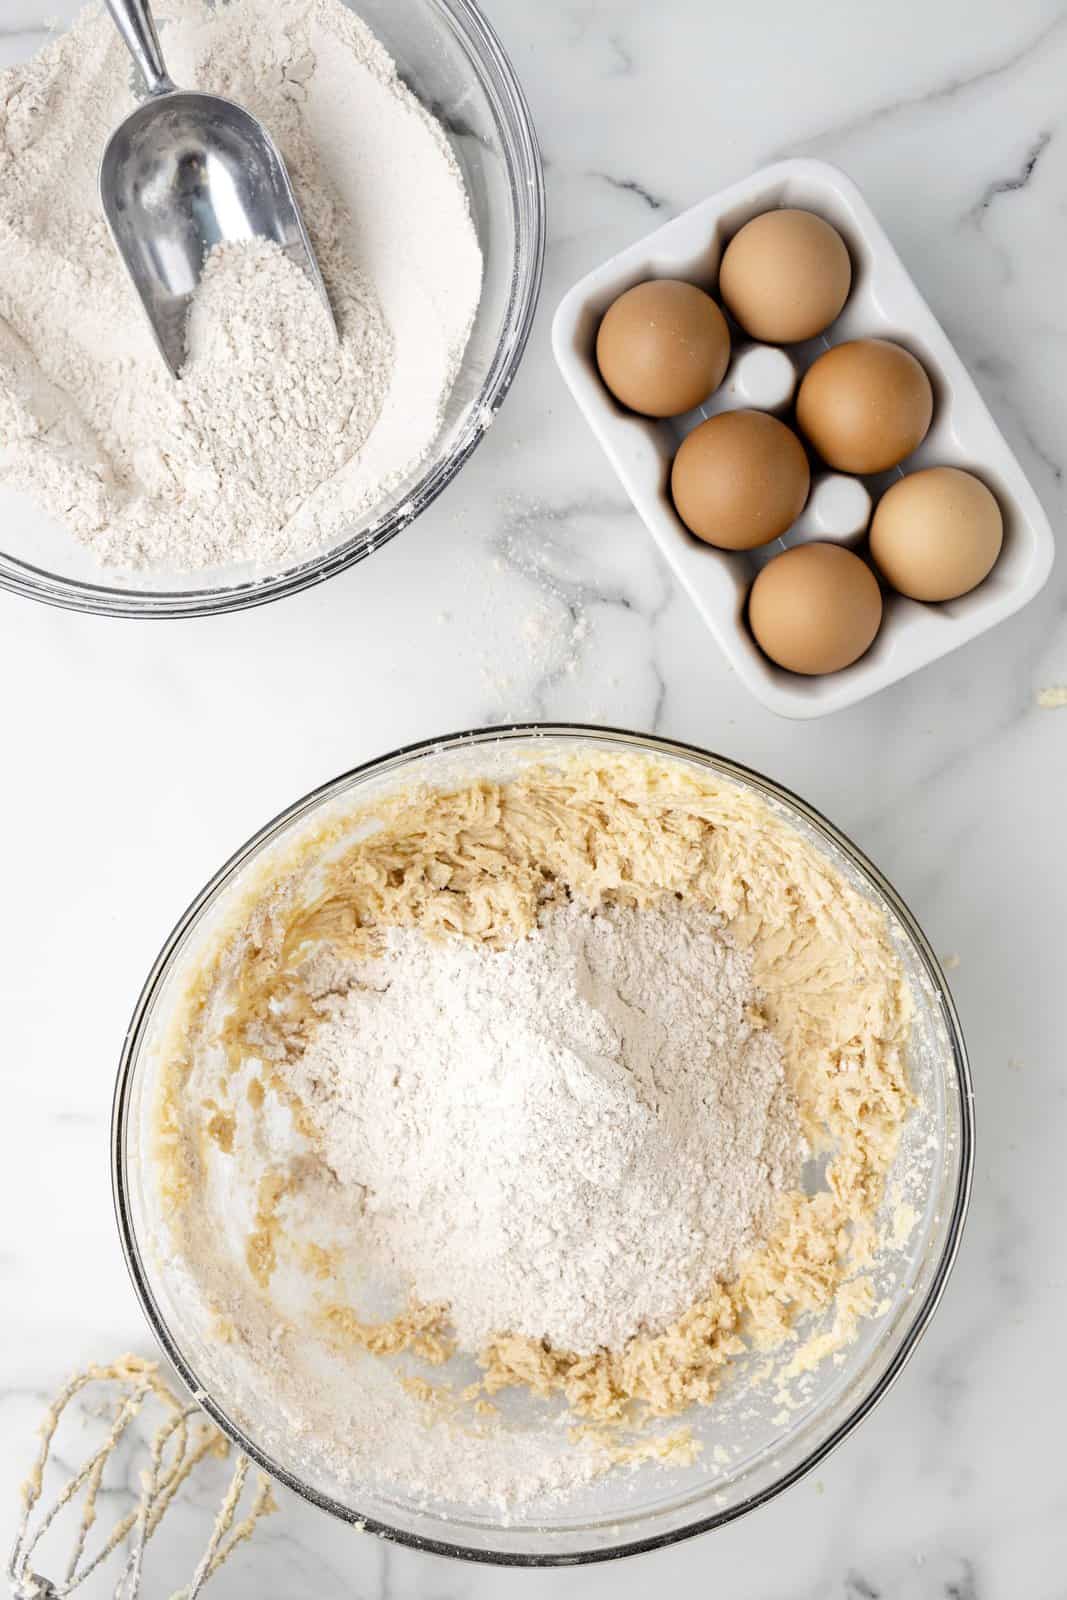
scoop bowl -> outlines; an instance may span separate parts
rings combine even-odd
[[[178,378],[185,360],[188,311],[208,253],[219,243],[260,238],[275,242],[311,278],[333,323],[332,307],[281,155],[266,129],[246,110],[225,98],[177,88],[167,74],[147,0],[108,0],[108,8],[142,75],[149,95],[118,127],[105,148],[99,172],[100,198],[109,228],[145,310],[157,344],[172,374]]]

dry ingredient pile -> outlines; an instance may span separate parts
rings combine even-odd
[[[215,249],[191,307],[185,368],[177,383],[165,368],[105,224],[97,194],[97,168],[107,137],[133,106],[129,57],[101,5],[95,4],[27,64],[0,72],[0,483],[28,494],[110,568],[186,572],[233,563],[289,565],[339,538],[424,460],[438,433],[478,304],[482,263],[464,184],[442,129],[399,81],[394,64],[366,26],[338,0],[235,0],[210,8],[201,0],[163,0],[156,6],[170,69],[177,82],[234,98],[262,119],[283,150],[342,334],[338,344],[309,278],[272,243],[250,240]]]
[[[160,1039],[147,1126],[158,1261],[198,1349],[199,1375],[281,1452],[343,1484],[504,1508],[566,1497],[621,1462],[693,1460],[692,1407],[713,1404],[745,1352],[766,1352],[768,1369],[805,1371],[846,1344],[876,1304],[875,1265],[888,1235],[886,1185],[913,1102],[905,1065],[912,1001],[884,919],[784,817],[738,786],[642,758],[580,755],[509,778],[408,792],[322,826],[247,882],[183,979],[182,997]],[[826,1181],[812,1190],[801,1182],[807,1156],[825,1157]]]
[[[582,1354],[621,1347],[637,1330],[666,1328],[718,1279],[733,1275],[744,1251],[768,1231],[778,1193],[796,1184],[802,1159],[796,1112],[784,1082],[780,1046],[755,1022],[750,959],[723,943],[711,912],[670,899],[652,908],[610,906],[597,916],[574,904],[552,912],[528,937],[498,951],[458,941],[434,943],[416,930],[395,930],[384,958],[366,965],[357,985],[330,1012],[293,1070],[292,1085],[318,1132],[322,1155],[344,1190],[363,1196],[361,1231],[367,1258],[409,1280],[421,1302],[445,1302],[460,1347],[477,1352],[502,1328]]]

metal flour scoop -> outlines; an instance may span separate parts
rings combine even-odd
[[[224,98],[176,88],[166,70],[148,0],[107,0],[109,11],[144,78],[149,97],[120,124],[105,148],[99,175],[101,201],[111,232],[144,306],[163,357],[176,378],[185,360],[187,315],[208,251],[219,242],[262,238],[275,241],[310,276],[333,323],[332,308],[281,156],[268,132],[249,112]]]

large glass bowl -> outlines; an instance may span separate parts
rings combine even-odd
[[[267,572],[247,564],[197,572],[185,580],[139,573],[128,583],[111,576],[75,538],[37,508],[28,497],[0,486],[0,587],[69,609],[139,617],[175,617],[231,611],[277,599],[338,573],[368,555],[413,521],[456,475],[480,441],[513,380],[530,331],[540,285],[544,247],[544,187],[536,136],[523,93],[496,35],[472,0],[345,0],[365,20],[392,55],[406,83],[443,125],[464,176],[484,261],[484,279],[478,312],[438,438],[428,458],[347,532],[343,540],[290,568]],[[69,0],[59,8],[71,16],[80,5]]]
[[[972,1166],[972,1091],[963,1038],[950,995],[928,941],[891,886],[849,840],[809,806],[765,777],[692,747],[613,729],[528,725],[459,735],[409,747],[345,774],[299,801],[250,840],[219,872],[185,913],[156,962],[141,995],[125,1043],[115,1097],[112,1137],[114,1193],[122,1242],[133,1282],[154,1333],[186,1385],[223,1430],[278,1480],[337,1516],[418,1548],[471,1559],[518,1565],[576,1564],[646,1550],[722,1525],[767,1501],[817,1464],[872,1410],[900,1372],[939,1303],[958,1246],[968,1200]],[[279,1430],[266,1414],[237,1416],[232,1397],[212,1386],[205,1371],[205,1334],[180,1287],[154,1255],[147,1148],[155,1042],[163,1037],[188,971],[251,878],[323,823],[417,785],[446,786],[484,776],[504,778],[532,759],[547,760],[582,750],[641,753],[731,781],[765,799],[865,895],[884,910],[913,994],[915,1015],[908,1067],[920,1104],[905,1135],[922,1154],[922,1182],[911,1197],[919,1216],[907,1244],[884,1266],[890,1283],[878,1312],[836,1360],[823,1360],[797,1409],[785,1421],[774,1393],[745,1392],[740,1406],[721,1412],[718,1404],[685,1417],[710,1443],[695,1466],[646,1469],[584,1488],[558,1512],[508,1520],[485,1510],[407,1501],[398,1493],[356,1492],[303,1463],[295,1443],[263,1447]],[[731,1447],[729,1463],[715,1447],[725,1442]]]

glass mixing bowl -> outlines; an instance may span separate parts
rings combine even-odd
[[[542,272],[545,224],[543,176],[535,132],[521,88],[495,33],[471,0],[346,0],[374,31],[396,61],[403,80],[443,125],[464,176],[484,260],[484,280],[479,308],[438,438],[428,459],[351,528],[344,540],[285,570],[266,572],[248,565],[213,569],[181,579],[138,573],[128,583],[108,574],[84,547],[22,494],[0,487],[0,587],[68,609],[138,617],[175,617],[224,612],[268,602],[334,575],[367,556],[414,520],[456,475],[480,441],[513,380],[531,328]],[[80,0],[60,6],[65,18],[77,11]]]
[[[135,1287],[155,1335],[191,1392],[232,1440],[281,1482],[337,1516],[415,1547],[476,1560],[518,1565],[576,1564],[654,1548],[724,1524],[773,1497],[815,1466],[874,1408],[902,1369],[938,1304],[958,1247],[970,1190],[973,1135],[971,1081],[958,1018],[932,948],[898,895],[850,841],[809,806],[767,778],[697,748],[610,729],[529,725],[464,734],[411,746],[350,772],[302,799],[258,833],[220,870],[183,916],[149,975],[128,1031],[118,1077],[112,1127],[113,1182],[122,1243]],[[431,1503],[344,1485],[301,1459],[300,1448],[268,1415],[268,1399],[258,1416],[238,1415],[232,1396],[213,1387],[205,1374],[211,1333],[170,1266],[153,1252],[147,1144],[155,1043],[162,1038],[191,966],[250,881],[301,838],[351,811],[418,785],[449,786],[479,777],[505,778],[532,759],[547,761],[579,750],[643,754],[721,777],[764,798],[860,891],[884,910],[916,1007],[908,1067],[920,1104],[905,1133],[921,1166],[921,1182],[911,1198],[919,1217],[907,1242],[879,1265],[881,1303],[852,1344],[814,1370],[798,1406],[784,1417],[773,1391],[743,1390],[740,1405],[692,1411],[684,1418],[708,1444],[696,1464],[617,1474],[583,1489],[558,1510],[506,1518],[483,1509]]]

